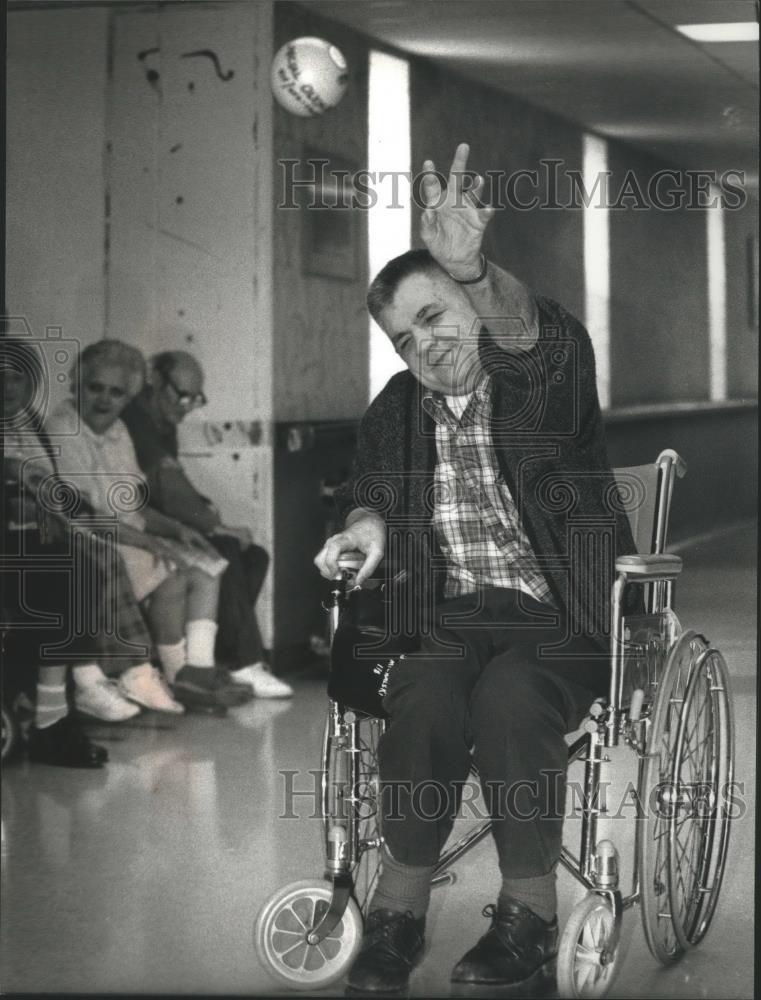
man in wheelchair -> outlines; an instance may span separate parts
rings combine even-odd
[[[336,578],[342,553],[358,549],[365,557],[356,582],[365,582],[385,555],[395,571],[404,565],[413,595],[399,626],[400,634],[417,634],[419,646],[390,670],[383,706],[390,719],[379,749],[384,841],[381,873],[369,910],[362,947],[349,973],[349,990],[374,994],[403,990],[422,947],[433,868],[449,835],[471,765],[475,764],[491,816],[502,879],[488,930],[454,967],[452,982],[526,989],[542,979],[557,950],[555,867],[560,856],[567,750],[564,735],[577,728],[595,698],[608,693],[610,595],[616,556],[635,551],[629,523],[619,503],[607,457],[590,339],[583,327],[556,302],[532,295],[522,283],[486,259],[480,247],[493,210],[479,203],[480,180],[466,189],[467,145],[460,145],[444,191],[427,160],[421,235],[427,249],[411,251],[389,262],[370,284],[368,306],[408,368],[390,379],[362,419],[352,481],[339,498],[346,528],[329,539],[314,561],[325,578]]]

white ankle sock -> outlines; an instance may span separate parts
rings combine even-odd
[[[152,673],[153,668],[151,663],[147,662],[144,662],[139,664],[134,664],[126,669],[121,676],[124,677],[130,676],[129,677],[133,678]]]
[[[37,683],[36,691],[35,727],[39,729],[47,728],[53,725],[68,714],[65,684],[49,684]]]
[[[167,678],[170,683],[174,682],[176,676],[185,664],[187,660],[186,653],[186,641],[183,637],[179,642],[172,644],[157,644],[156,648],[159,659]]]
[[[217,623],[209,619],[199,619],[187,622],[186,627],[187,651],[187,663],[194,666],[203,667],[213,667],[215,663],[214,656],[214,651],[217,628]]]
[[[72,675],[77,688],[84,690],[108,680],[100,667],[97,663],[75,665],[72,669]]]

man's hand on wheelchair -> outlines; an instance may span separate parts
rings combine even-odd
[[[330,537],[315,558],[314,562],[323,577],[330,580],[340,577],[342,570],[339,559],[343,553],[358,552],[364,556],[364,561],[357,572],[356,586],[361,586],[374,572],[384,555],[386,533],[384,520],[377,514],[355,511],[356,517],[349,516],[344,531]]]

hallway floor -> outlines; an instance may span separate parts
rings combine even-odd
[[[75,993],[107,992],[275,995],[283,992],[259,965],[251,942],[254,917],[268,895],[289,881],[322,875],[319,820],[307,818],[317,805],[310,770],[318,768],[325,703],[324,681],[312,675],[297,680],[293,702],[255,702],[231,712],[227,721],[195,716],[172,720],[145,715],[123,726],[92,726],[92,735],[109,747],[111,761],[102,772],[78,772],[20,762],[4,767],[2,787],[2,943],[0,985],[3,991]],[[744,998],[753,996],[756,653],[755,534],[748,526],[681,550],[687,569],[678,589],[678,613],[684,627],[698,627],[723,651],[732,676],[736,719],[736,778],[744,784],[746,813],[733,824],[727,873],[713,928],[702,945],[669,970],[659,967],[646,949],[637,907],[623,915],[628,952],[612,997]],[[429,948],[411,983],[414,997],[449,996],[449,968],[487,927],[479,913],[496,894],[496,855],[487,840],[457,866],[456,885],[435,890],[428,927]],[[562,921],[582,891],[563,873],[559,881]],[[286,802],[287,781],[301,794]],[[342,995],[340,985],[325,995]]]

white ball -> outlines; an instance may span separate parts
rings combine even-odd
[[[279,49],[273,60],[271,75],[271,84],[274,95],[279,104],[289,112],[302,117],[318,116],[337,104],[346,92],[348,77],[346,60],[338,48],[323,39],[312,37],[302,37],[290,41]]]

